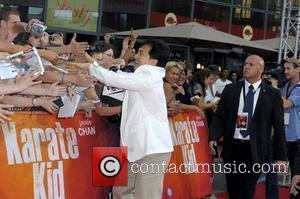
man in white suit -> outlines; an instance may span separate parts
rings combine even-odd
[[[160,199],[162,195],[164,171],[160,169],[153,173],[145,172],[136,172],[132,171],[132,166],[147,164],[149,167],[151,164],[160,165],[164,165],[165,170],[170,160],[173,147],[168,121],[166,101],[163,86],[163,78],[165,75],[164,67],[169,55],[169,48],[162,40],[146,40],[135,56],[135,60],[137,67],[134,73],[118,72],[113,72],[96,64],[89,65],[90,74],[106,85],[126,89],[122,107],[121,132],[121,146],[128,146],[128,158],[129,164],[128,183],[128,187],[114,187],[113,192],[114,198]]]

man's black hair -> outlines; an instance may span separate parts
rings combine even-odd
[[[18,10],[12,7],[8,6],[3,6],[5,7],[0,7],[0,21],[2,20],[6,21],[9,20],[9,16],[11,15],[15,15],[20,16],[20,14]]]
[[[89,53],[87,54],[93,55],[95,53],[103,53],[108,50],[112,49],[115,53],[115,49],[113,45],[108,43],[104,41],[97,41],[95,42],[94,42],[90,44],[90,48],[87,52]]]
[[[150,58],[155,59],[158,61],[157,66],[162,67],[164,68],[166,64],[169,57],[170,52],[170,48],[169,47],[164,41],[157,39],[148,39],[143,42],[143,45],[148,45],[152,48],[151,49],[149,52]]]
[[[19,45],[23,46],[28,45],[32,47],[32,46],[29,42],[29,40],[30,36],[31,36],[29,32],[21,32],[14,38],[13,42],[15,45]]]

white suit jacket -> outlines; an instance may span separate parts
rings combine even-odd
[[[109,86],[126,89],[122,106],[121,130],[121,146],[128,146],[128,160],[131,162],[138,160],[149,154],[164,153],[173,151],[173,147],[167,114],[166,100],[163,87],[163,78],[165,75],[165,70],[159,67],[150,65],[143,65],[137,68],[134,73],[118,72],[110,71],[94,63],[89,66],[90,74],[106,85]]]

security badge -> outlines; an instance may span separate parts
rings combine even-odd
[[[248,122],[248,113],[242,112],[244,113],[239,113],[236,121],[236,130],[247,130]]]
[[[289,125],[290,115],[289,113],[284,113],[284,125]]]

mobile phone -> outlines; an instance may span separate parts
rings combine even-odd
[[[201,98],[197,95],[194,96],[190,98],[191,101],[200,99]]]
[[[61,97],[54,99],[55,100],[51,101],[59,107],[65,106],[64,105],[64,104]]]
[[[174,90],[177,90],[179,88],[177,84],[173,84],[172,86],[171,84],[171,88]]]

